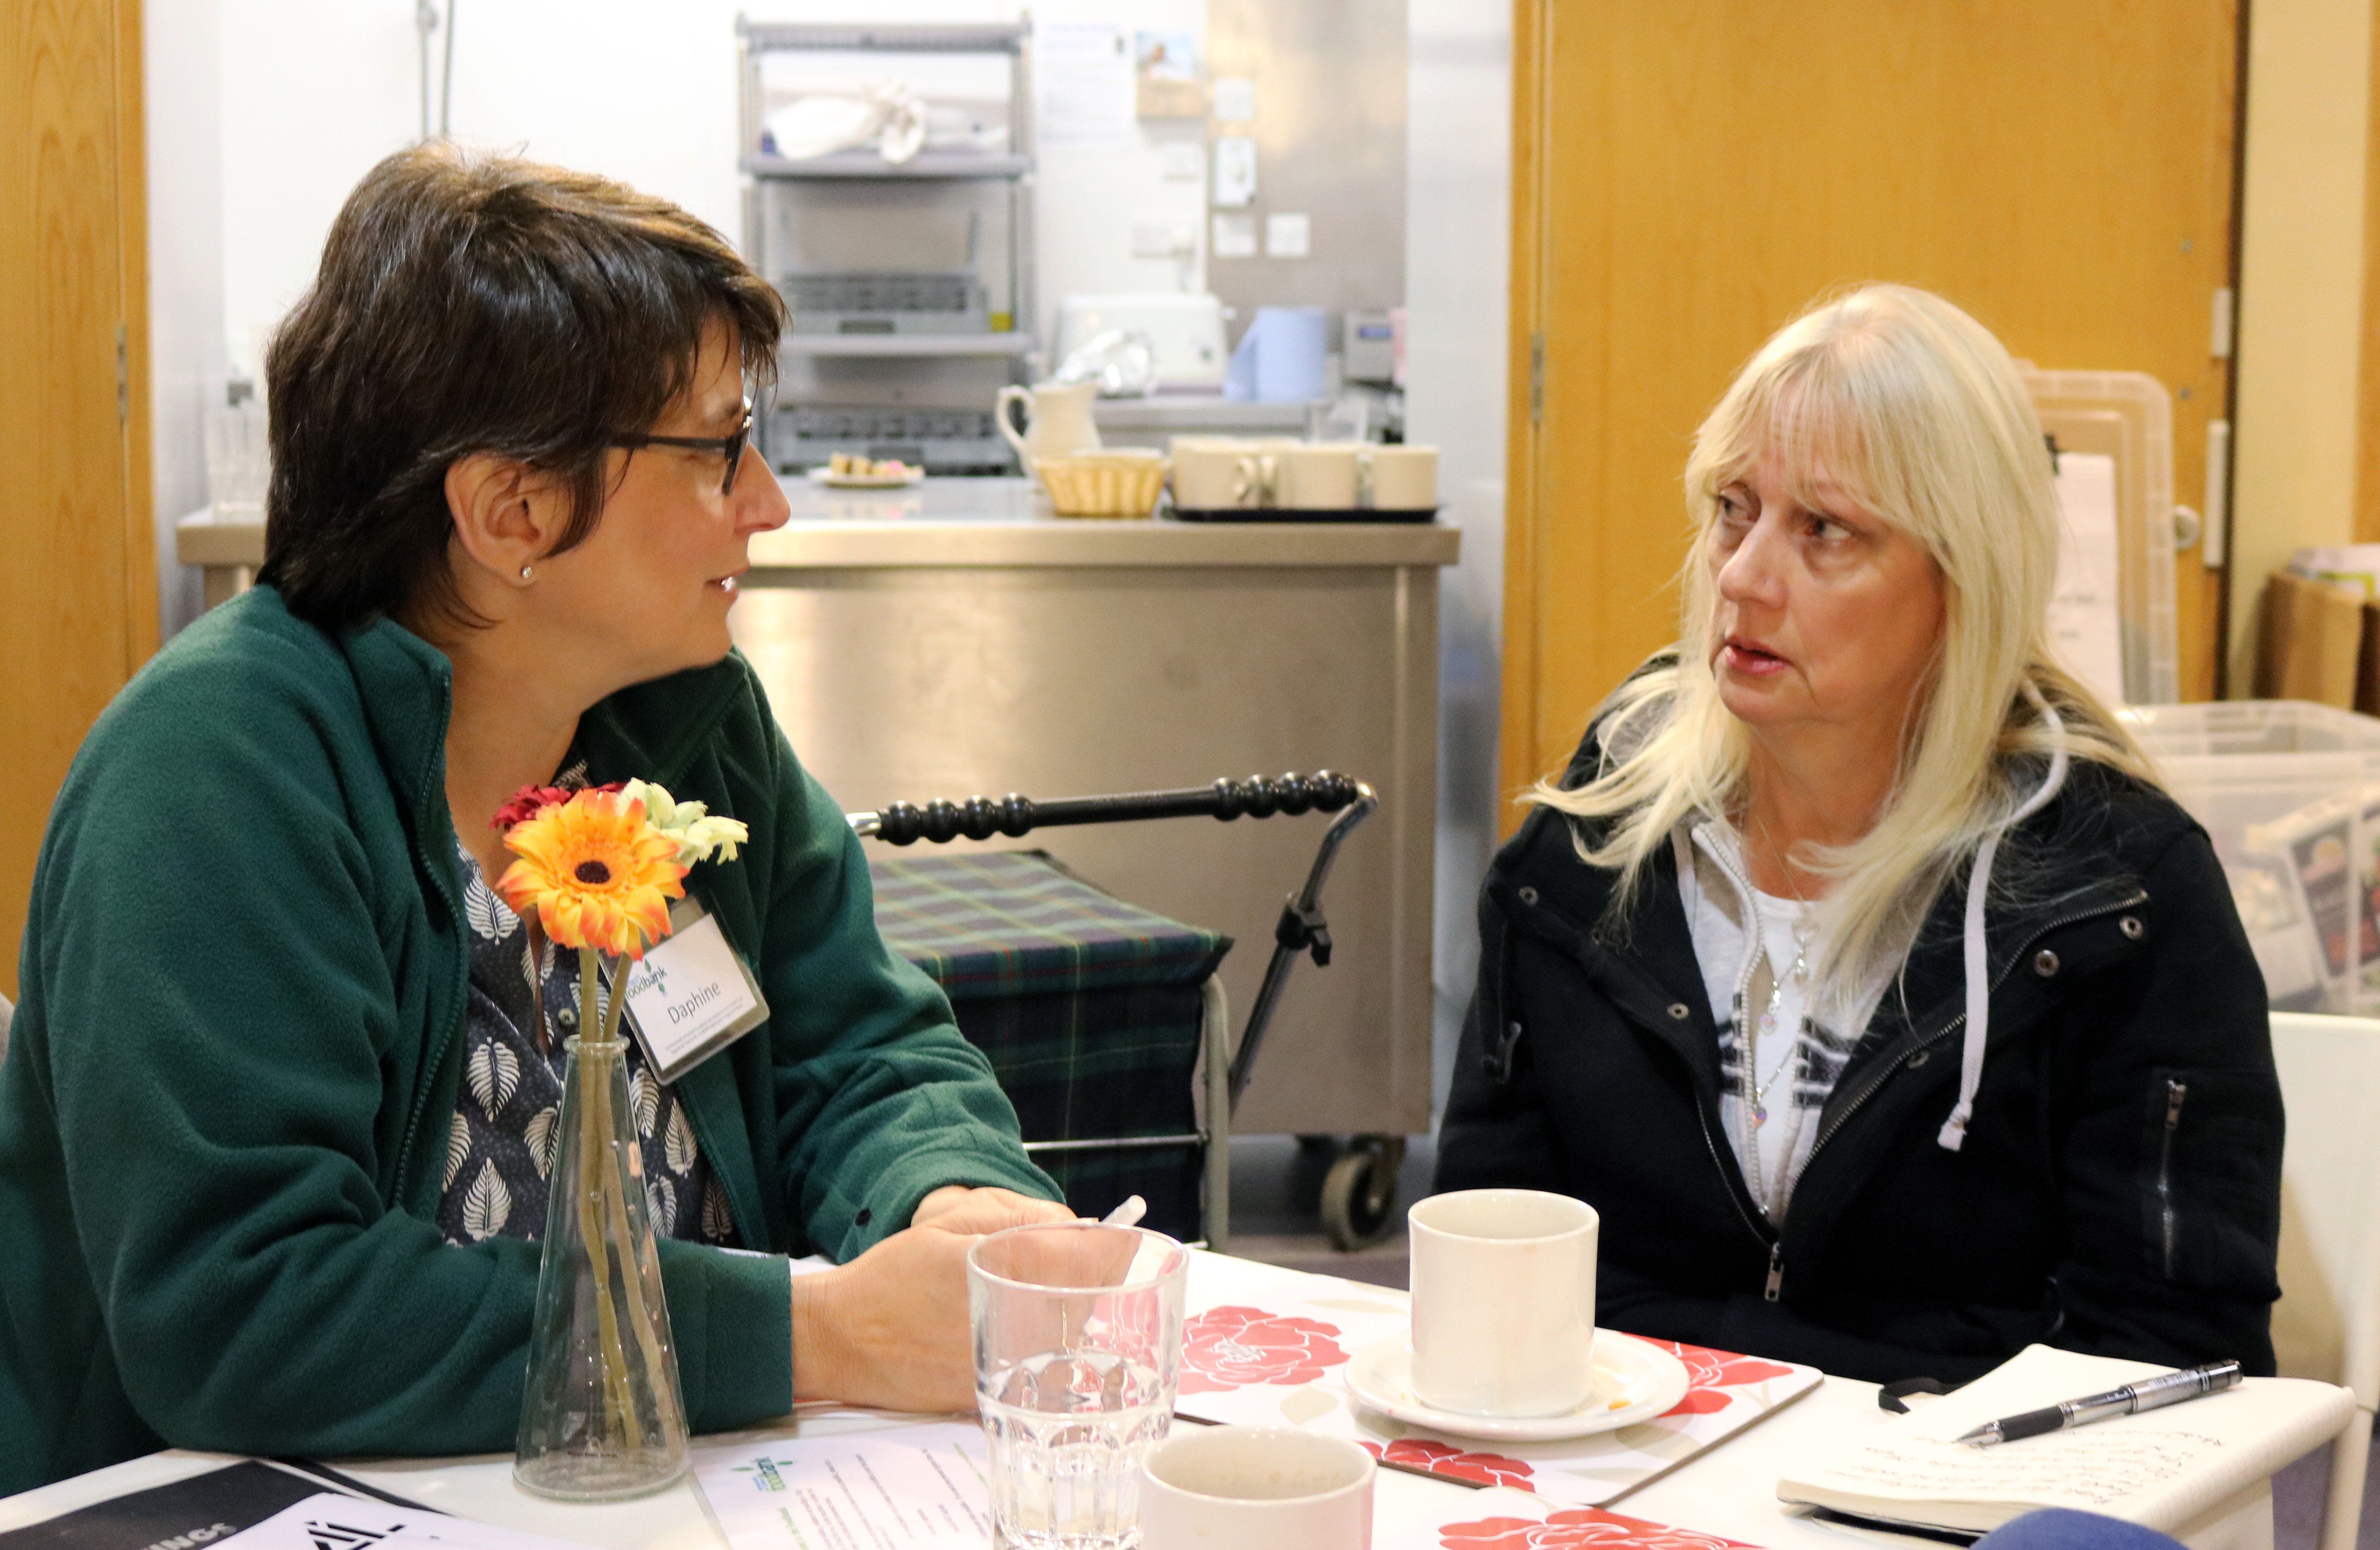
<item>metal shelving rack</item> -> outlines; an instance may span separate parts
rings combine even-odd
[[[899,330],[786,333],[780,350],[789,359],[882,363],[882,370],[928,383],[956,363],[1006,360],[1005,381],[1023,381],[1035,344],[1034,143],[1030,17],[1013,24],[789,24],[738,19],[740,167],[745,176],[745,251],[771,284],[783,285],[769,246],[771,186],[860,183],[917,188],[922,199],[953,185],[1005,184],[1006,329],[942,333]],[[979,154],[923,151],[906,163],[890,163],[870,149],[795,161],[764,150],[764,56],[786,53],[1005,54],[1009,61],[1006,152]],[[1009,471],[1014,459],[992,426],[990,406],[842,404],[830,395],[784,405],[762,429],[763,446],[783,472],[822,461],[834,450],[902,457],[935,471]]]

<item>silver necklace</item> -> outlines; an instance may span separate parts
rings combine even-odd
[[[1807,986],[1806,955],[1812,931],[1807,925],[1798,923],[1792,927],[1795,944],[1795,960],[1786,976],[1773,976],[1767,1005],[1757,1020],[1751,1047],[1747,1052],[1749,1066],[1747,1076],[1756,1081],[1760,1042],[1778,1034],[1785,986],[1788,979],[1797,986]],[[1766,1124],[1768,1116],[1764,1100],[1778,1080],[1792,1066],[1793,1060],[1790,1050],[1767,1081],[1752,1086],[1750,1114],[1755,1128]]]

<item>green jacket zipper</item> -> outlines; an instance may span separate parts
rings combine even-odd
[[[2188,1090],[2187,1084],[2169,1078],[2167,1083],[2167,1102],[2160,1148],[2156,1191],[2160,1214],[2163,1271],[2169,1283],[2175,1277],[2178,1221],[2171,1188],[2170,1171],[2174,1143]]]

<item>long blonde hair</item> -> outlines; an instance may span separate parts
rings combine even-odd
[[[1734,819],[1743,810],[1751,750],[1748,730],[1723,706],[1708,656],[1718,599],[1705,556],[1720,494],[1770,454],[1787,472],[1795,502],[1815,509],[1819,472],[1846,498],[1918,542],[1940,569],[1945,599],[1943,634],[1902,742],[1893,784],[1874,828],[1847,846],[1797,846],[1792,863],[1829,880],[1824,974],[1868,969],[1906,943],[1942,886],[2024,799],[2010,761],[2056,748],[2154,781],[2146,757],[2094,693],[2054,660],[2046,633],[2060,533],[2053,469],[2042,430],[2008,351],[1985,327],[1942,297],[1907,286],[1874,285],[1815,303],[1757,350],[1699,429],[1683,479],[1694,541],[1682,572],[1680,643],[1673,664],[1657,660],[1618,689],[1598,711],[1602,764],[1575,790],[1540,781],[1527,799],[1583,818],[1613,818],[1597,842],[1573,823],[1573,841],[1588,864],[1621,870],[1623,900],[1678,825],[1698,812]]]

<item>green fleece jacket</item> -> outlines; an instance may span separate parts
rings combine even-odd
[[[517,1239],[449,1245],[433,1223],[463,1056],[468,930],[442,769],[452,673],[443,655],[386,620],[334,638],[293,617],[268,587],[213,612],[179,636],[115,699],[80,749],[52,812],[30,897],[12,1046],[0,1071],[0,1495],[165,1446],[259,1454],[458,1453],[509,1449],[517,1420],[540,1249]],[[790,1409],[789,1253],[850,1258],[905,1222],[925,1193],[954,1181],[1058,1196],[1021,1150],[1014,1111],[930,980],[889,951],[875,930],[868,868],[835,805],[795,761],[748,665],[735,658],[618,693],[583,718],[580,742],[595,782],[643,776],[750,826],[751,842],[734,864],[698,866],[686,879],[758,975],[771,1018],[677,1084],[748,1253],[665,1241],[661,1257],[689,1420],[698,1431],[744,1424]]]

